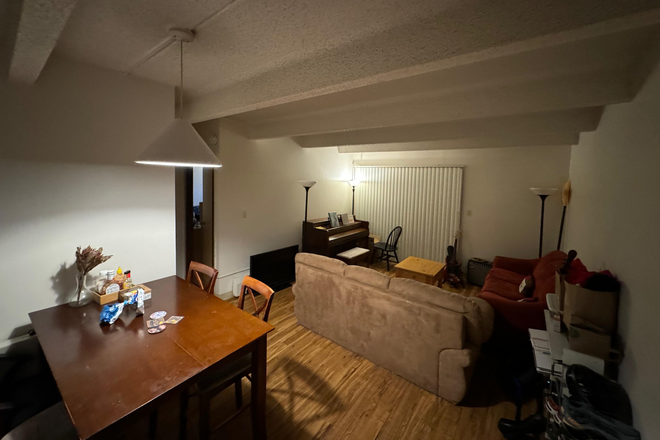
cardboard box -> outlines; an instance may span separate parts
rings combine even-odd
[[[571,325],[568,330],[568,349],[607,360],[609,357],[611,345],[611,336],[609,335],[574,325]]]
[[[576,285],[564,282],[565,293],[564,298],[564,309],[563,320],[568,328],[579,320],[583,320],[604,330],[606,334],[611,335],[615,334],[617,325],[618,303],[618,292],[602,292],[589,290]]]
[[[560,309],[562,311],[564,310],[565,290],[565,286],[564,275],[561,275],[558,270],[555,273],[555,294],[559,297]]]
[[[151,298],[151,294],[152,290],[148,287],[142,284],[137,285],[132,288],[124,289],[119,291],[111,294],[100,295],[92,290],[94,301],[101,305],[104,305],[109,303],[118,301],[124,293],[128,293],[129,292],[134,293],[138,288],[142,288],[145,291],[144,298],[145,301]]]

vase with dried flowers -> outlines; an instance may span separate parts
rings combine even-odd
[[[74,295],[69,304],[72,307],[80,307],[90,303],[93,299],[93,294],[86,286],[86,278],[88,273],[94,268],[110,259],[112,256],[103,255],[103,248],[94,249],[89,246],[82,250],[79,246],[76,251],[76,263],[78,271],[77,280],[77,287]]]

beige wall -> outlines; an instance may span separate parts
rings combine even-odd
[[[476,257],[492,260],[497,255],[525,258],[536,258],[538,254],[540,215],[540,199],[530,191],[529,187],[561,187],[568,178],[570,146],[549,147],[525,147],[381,153],[365,153],[357,155],[356,163],[367,165],[391,165],[402,164],[423,166],[440,165],[464,165],[462,217],[462,239],[459,244],[460,262],[466,264],[469,258]],[[547,199],[544,234],[544,253],[556,248],[562,206],[560,196],[554,195]]]
[[[626,346],[620,379],[631,396],[635,412],[636,427],[643,432],[643,438],[657,438],[660,434],[660,421],[658,414],[660,407],[660,345],[658,321],[660,310],[660,297],[656,266],[660,256],[660,202],[660,69],[656,69],[632,103],[607,107],[597,132],[582,135],[581,142],[572,149],[570,173],[573,187],[573,194],[568,216],[566,247],[576,249],[579,257],[592,270],[609,269],[619,277],[623,284],[619,316],[621,335]]]
[[[100,246],[115,257],[97,269],[121,267],[132,270],[136,281],[147,281],[175,274],[174,174],[172,169],[133,165],[132,160],[173,118],[173,90],[150,82],[61,59],[53,58],[34,86],[19,86],[1,82],[0,87],[0,270],[0,341],[21,333],[13,330],[29,323],[28,313],[62,302],[75,288],[75,246]]]
[[[326,217],[328,212],[333,210],[346,212],[350,211],[351,197],[350,187],[345,181],[350,179],[352,168],[352,157],[348,155],[339,155],[336,148],[303,149],[288,138],[262,141],[252,141],[243,136],[240,129],[229,120],[221,120],[219,135],[219,157],[224,167],[215,170],[215,254],[216,268],[221,272],[215,293],[221,294],[231,291],[233,279],[240,280],[248,272],[250,255],[256,254],[301,243],[305,201],[305,192],[298,180],[318,180],[317,184],[310,190],[308,218]]]

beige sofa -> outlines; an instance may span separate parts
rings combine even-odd
[[[481,344],[487,341],[492,333],[494,313],[490,305],[478,298],[469,298],[409,279],[389,277],[373,270],[358,266],[349,266],[338,260],[314,254],[300,253],[296,256],[295,312],[298,322],[312,331],[333,341],[452,403],[459,403],[465,394]]]

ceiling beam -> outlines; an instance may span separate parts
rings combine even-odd
[[[223,117],[323,95],[491,59],[660,23],[660,2],[641,0],[616,1],[590,0],[562,0],[551,2],[534,2],[533,7],[525,0],[508,0],[481,4],[477,15],[471,2],[458,2],[421,22],[417,21],[283,65],[212,93],[196,97],[186,106],[185,117],[193,122]],[[479,32],[465,32],[465,29],[479,29]],[[360,60],[357,65],[346,60]]]
[[[579,141],[579,133],[545,133],[541,134],[515,135],[490,137],[484,138],[470,138],[409,143],[360,145],[350,146],[342,146],[338,147],[339,153],[354,153],[400,151],[414,151],[437,150],[488,148],[513,147],[551,146],[568,145],[576,145]]]
[[[250,139],[260,139],[301,136],[386,127],[405,126],[471,119],[490,118],[497,116],[556,111],[584,107],[593,107],[625,102],[633,98],[624,73],[615,71],[575,75],[570,77],[496,85],[488,88],[476,87],[465,90],[444,92],[357,104],[266,120],[248,125]]]
[[[304,148],[394,143],[415,142],[464,138],[507,135],[511,133],[521,134],[561,132],[568,132],[573,133],[594,131],[598,126],[603,111],[603,107],[593,107],[559,111],[466,120],[452,121],[405,126],[391,127],[331,133],[294,137],[294,141]]]
[[[37,80],[54,48],[57,41],[75,5],[76,0],[23,0],[18,27],[16,33],[9,69],[9,77],[10,81],[32,84]]]

